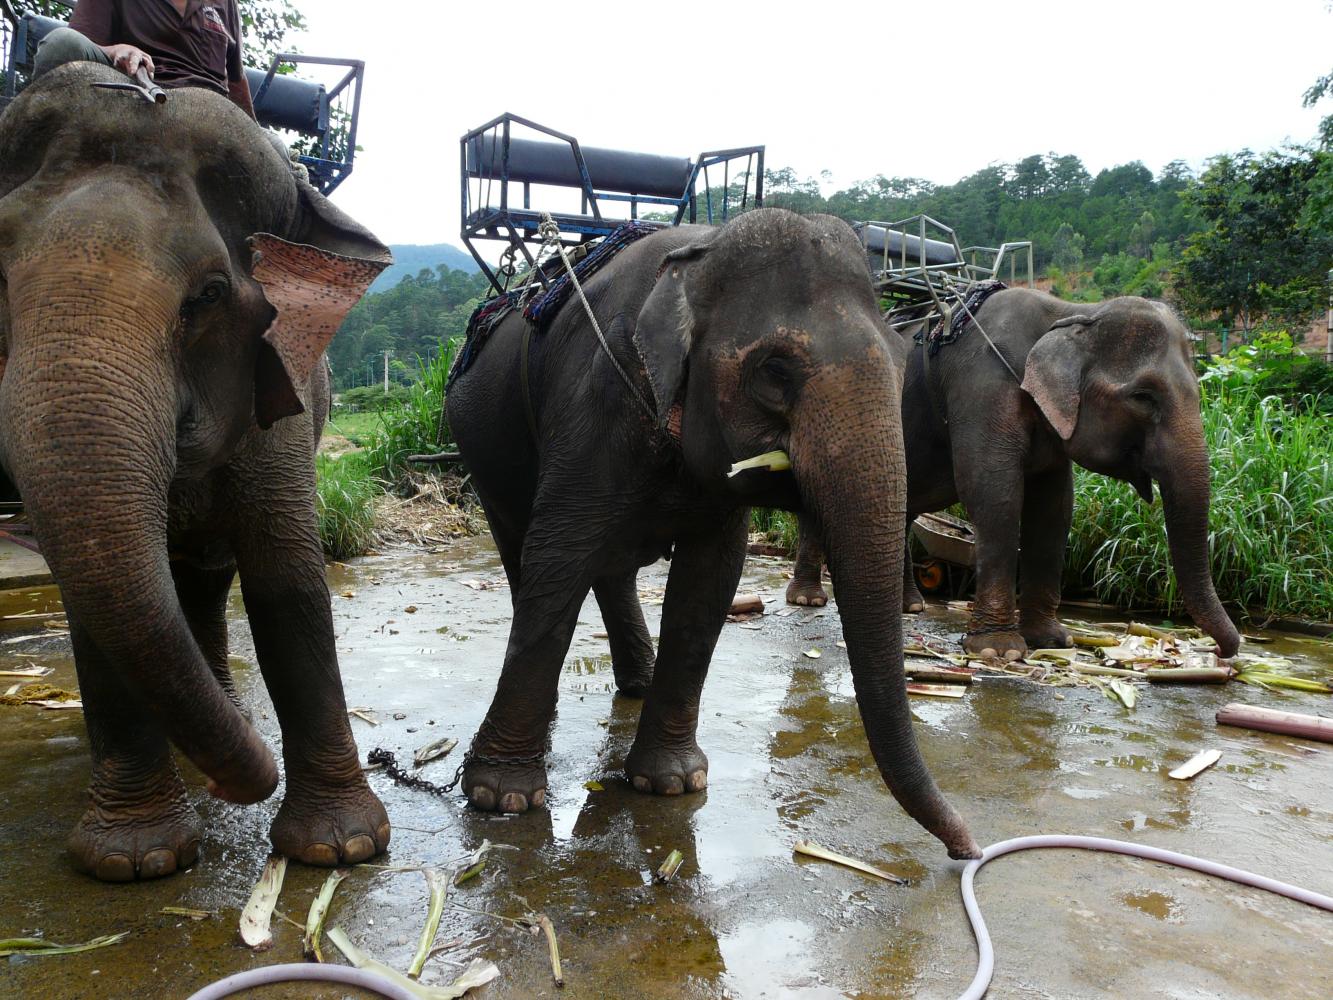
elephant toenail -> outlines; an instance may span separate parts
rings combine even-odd
[[[990,647],[986,647],[981,650],[979,655],[983,657],[997,657],[997,649]]]
[[[519,793],[511,792],[506,794],[501,798],[500,807],[500,811],[504,813],[521,813],[526,811],[528,805],[526,797]]]
[[[707,772],[701,769],[691,772],[687,777],[687,787],[689,791],[694,792],[700,791],[707,787]]]
[[[119,882],[128,882],[134,880],[135,874],[133,862],[127,855],[118,853],[102,857],[96,865],[96,877],[102,881]]]
[[[652,786],[650,780],[644,776],[634,776],[632,780],[633,787],[640,792],[647,793],[652,791]]]
[[[531,804],[533,808],[539,808],[544,805],[546,797],[546,789],[538,789],[531,795]]]
[[[1019,651],[1010,649],[1004,655],[1004,659],[1008,661],[1015,661],[1021,658],[1023,654]]]
[[[676,775],[670,775],[661,781],[660,786],[661,794],[670,795],[678,795],[683,793],[684,787],[682,779]]]
[[[386,821],[378,827],[376,834],[376,839],[380,850],[382,851],[387,849],[391,840],[392,830],[390,822]]]
[[[178,868],[175,853],[165,848],[159,848],[148,852],[141,861],[140,868],[140,877],[147,879],[161,877],[172,873]]]
[[[329,867],[336,866],[339,860],[337,850],[332,845],[321,843],[314,843],[306,847],[302,852],[300,860],[312,866]]]
[[[470,802],[478,809],[491,812],[495,807],[495,796],[493,790],[483,785],[479,785],[472,788],[468,795]]]
[[[348,863],[358,863],[372,856],[376,853],[375,843],[369,835],[359,835],[352,838],[344,845],[343,860]]]

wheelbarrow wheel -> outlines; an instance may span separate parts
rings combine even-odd
[[[942,587],[946,579],[945,567],[936,559],[928,559],[916,566],[914,570],[917,583],[921,590],[925,592],[935,592]]]

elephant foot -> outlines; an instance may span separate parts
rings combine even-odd
[[[803,580],[799,576],[793,578],[788,585],[786,592],[786,603],[793,605],[816,607],[824,607],[828,601],[828,596],[822,586],[822,581],[818,579],[810,580]]]
[[[613,668],[617,694],[624,697],[640,699],[644,698],[651,686],[654,670],[654,662],[651,658],[645,662],[641,661],[635,662],[627,666],[623,666],[613,658]]]
[[[902,600],[902,612],[907,613],[918,613],[923,611],[925,607],[925,600],[914,582],[905,581]]]
[[[646,746],[637,741],[627,757],[625,768],[626,774],[636,791],[661,795],[679,795],[686,792],[698,792],[706,788],[708,781],[708,760],[702,750],[692,741],[687,748],[675,749],[662,746]]]
[[[962,645],[965,652],[984,657],[998,658],[1011,661],[1022,659],[1028,653],[1028,647],[1022,635],[1016,630],[969,632],[964,636]]]
[[[546,802],[547,777],[543,758],[520,758],[508,763],[502,758],[479,755],[470,756],[464,767],[461,783],[469,802],[475,808],[483,811],[515,814],[542,807]]]
[[[1070,633],[1056,621],[1048,619],[1029,626],[1025,624],[1021,627],[1021,633],[1030,649],[1066,649],[1072,644]]]
[[[339,784],[327,783],[289,782],[287,794],[270,829],[270,840],[277,853],[310,865],[325,867],[362,862],[386,850],[391,840],[391,827],[384,806],[358,773],[355,778]]]
[[[67,845],[76,868],[103,881],[122,882],[163,877],[192,866],[197,858],[202,832],[201,818],[189,802],[184,786],[174,771],[151,796],[120,796],[95,787],[92,791],[92,803],[71,832]]]

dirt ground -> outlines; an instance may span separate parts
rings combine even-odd
[[[459,943],[427,964],[423,982],[446,983],[473,956],[496,962],[501,976],[474,997],[825,998],[956,997],[972,976],[976,954],[957,894],[960,867],[885,792],[864,742],[835,609],[785,611],[786,562],[752,558],[742,587],[769,600],[764,619],[725,627],[704,696],[700,743],[711,759],[710,787],[699,795],[659,799],[634,793],[620,772],[641,703],[616,697],[596,603],[588,601],[565,665],[549,757],[549,808],[512,819],[471,812],[457,793],[441,798],[370,775],[396,826],[389,864],[448,864],[488,839],[501,845],[480,875],[453,891],[437,941]],[[983,844],[1023,834],[1060,832],[1109,836],[1182,850],[1333,894],[1333,747],[1215,726],[1213,712],[1229,700],[1328,714],[1329,697],[1245,688],[1147,688],[1134,711],[1095,692],[999,678],[978,680],[961,700],[914,698],[918,737],[935,776]],[[193,771],[188,776],[208,828],[196,868],[163,881],[111,887],[72,872],[62,842],[82,809],[89,754],[79,712],[0,707],[0,937],[39,936],[70,943],[121,930],[131,935],[119,946],[67,957],[0,959],[0,996],[52,998],[182,997],[230,971],[301,959],[301,930],[276,918],[273,950],[255,956],[237,942],[236,920],[267,855],[267,829],[280,799],[242,809],[208,799]],[[1052,998],[1129,997],[1325,1000],[1333,994],[1333,916],[1262,893],[1146,862],[1051,850],[1001,859],[977,879],[998,955],[992,997]],[[461,747],[419,772],[434,783],[448,781],[490,700],[509,630],[510,598],[492,546],[483,537],[438,548],[390,550],[329,571],[347,701],[378,722],[351,721],[363,753],[384,746],[406,761],[416,747],[452,735]],[[426,911],[423,877],[359,867],[340,886],[329,919],[378,959],[402,970],[410,962]],[[52,684],[76,686],[66,637],[24,619],[0,621],[0,670],[31,662],[53,666]],[[237,681],[260,729],[277,747],[276,723],[253,661],[239,596],[230,609]],[[559,936],[567,986],[555,989],[543,940],[477,911],[516,917],[534,909],[551,916]],[[792,854],[803,837],[908,878],[903,887]],[[326,872],[292,865],[277,909],[300,925]],[[1274,647],[1326,676],[1333,671],[1333,650],[1316,642],[1284,639]],[[934,605],[908,625],[910,633],[956,638],[962,613]],[[0,593],[0,616],[56,609],[52,588]],[[1191,782],[1170,781],[1165,772],[1206,746],[1222,750],[1222,762]],[[655,633],[666,566],[659,563],[639,577]],[[340,998],[356,992],[308,987],[268,989],[262,997]],[[675,881],[656,885],[651,874],[673,848],[686,858]],[[160,912],[165,905],[203,908],[216,914],[199,923]]]

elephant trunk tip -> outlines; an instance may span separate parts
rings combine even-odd
[[[956,860],[973,860],[981,858],[983,853],[962,819],[957,814],[948,820],[942,829],[934,832],[945,845],[950,858]]]

